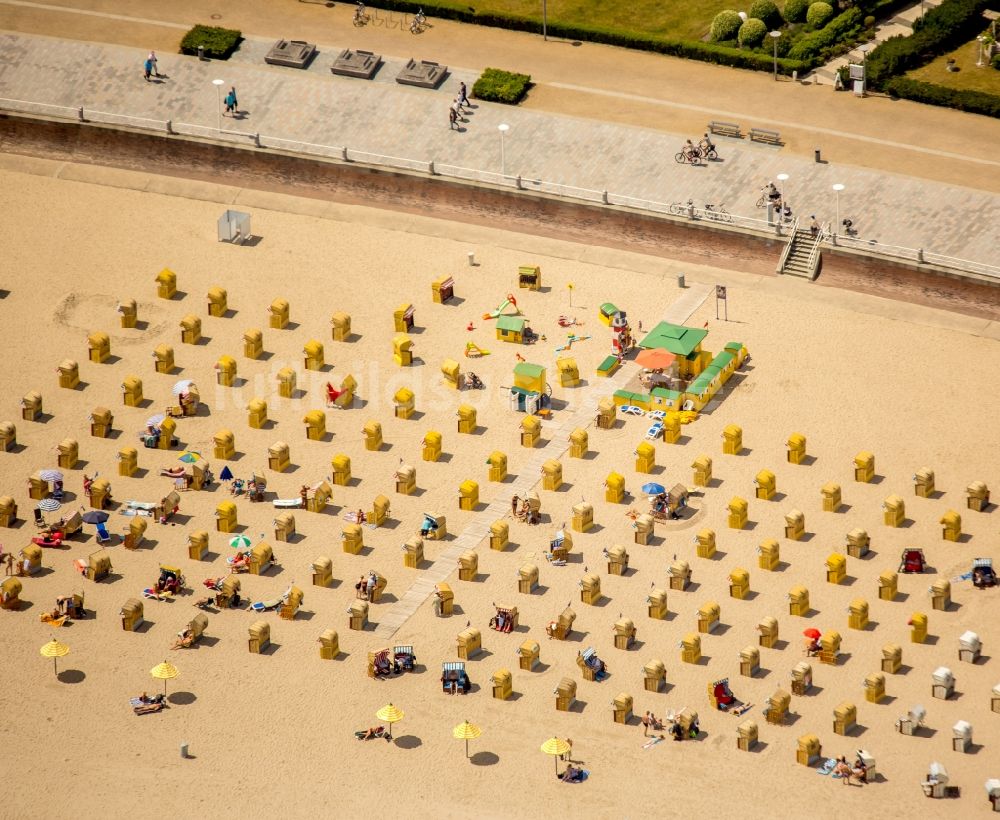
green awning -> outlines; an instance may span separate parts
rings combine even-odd
[[[667,350],[675,355],[687,357],[695,351],[708,334],[707,329],[697,328],[691,328],[666,322],[659,322],[639,343],[640,347],[646,349],[658,348]]]

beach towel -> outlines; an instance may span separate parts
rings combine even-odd
[[[821,775],[829,775],[833,770],[836,766],[837,762],[835,759],[827,759],[824,763],[822,767],[816,769],[816,772]]]
[[[276,499],[272,501],[274,508],[297,508],[301,507],[301,498],[293,498],[291,499]]]

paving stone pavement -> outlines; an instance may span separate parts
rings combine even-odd
[[[764,217],[754,206],[761,185],[786,172],[785,194],[798,216],[816,214],[821,222],[835,221],[833,182],[847,186],[840,198],[840,217],[852,217],[862,239],[926,250],[985,263],[995,263],[1000,233],[1000,195],[850,166],[815,163],[776,148],[718,138],[721,161],[694,168],[673,162],[682,137],[652,130],[478,102],[459,132],[448,129],[447,113],[461,79],[471,86],[476,73],[456,67],[438,91],[400,86],[392,80],[402,59],[389,54],[375,82],[333,76],[328,69],[339,47],[320,45],[320,53],[308,71],[264,65],[262,56],[271,42],[250,38],[228,62],[206,62],[178,55],[160,55],[160,68],[169,78],[149,84],[142,79],[143,51],[127,47],[6,33],[0,35],[0,98],[40,102],[199,125],[209,134],[218,123],[217,94],[210,80],[220,78],[237,87],[242,118],[223,120],[223,128],[404,158],[496,172],[500,170],[499,123],[511,125],[505,140],[507,174],[522,176],[529,190],[534,179],[663,202],[723,203],[732,214]],[[994,165],[986,164],[983,174],[1000,174]]]
[[[547,440],[543,446],[536,449],[513,483],[507,484],[475,518],[435,561],[410,587],[393,608],[377,625],[375,633],[388,640],[409,619],[434,591],[435,584],[442,582],[454,572],[460,555],[467,550],[474,550],[489,534],[491,524],[509,514],[511,495],[524,496],[539,483],[542,465],[550,459],[559,460],[569,446],[569,435],[574,429],[591,427],[595,419],[599,398],[622,388],[632,375],[631,371],[622,369],[612,378],[595,380],[588,385],[573,411],[567,413],[565,418],[546,426]],[[710,286],[694,285],[687,288],[665,311],[661,319],[676,324],[683,324],[698,308],[713,290]]]

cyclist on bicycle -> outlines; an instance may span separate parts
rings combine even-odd
[[[699,143],[699,147],[706,155],[711,152],[716,150],[716,146],[711,141],[708,134],[705,133]]]
[[[694,145],[690,139],[688,139],[682,149],[686,157],[693,163],[697,161],[700,155],[698,148]]]
[[[768,182],[767,197],[771,203],[776,205],[780,204],[781,194],[774,184],[773,182]]]

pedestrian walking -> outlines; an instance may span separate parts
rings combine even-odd
[[[457,98],[453,100],[452,107],[457,119],[461,121],[465,121],[462,116],[462,112],[459,100]]]
[[[148,57],[144,62],[144,78],[147,82],[150,81],[151,74],[153,70],[153,63]]]
[[[468,98],[467,93],[467,88],[465,82],[460,82],[458,102],[463,106],[467,108],[471,108]]]
[[[151,64],[152,74],[158,78],[161,76],[158,72],[158,65],[157,58],[155,54],[155,51],[151,51],[148,56],[147,60]]]
[[[450,129],[458,130],[458,116],[454,107],[454,106],[449,109],[449,117]]]
[[[224,99],[225,109],[225,113],[235,117],[238,104],[235,87],[231,87],[231,90],[229,91]]]
[[[817,237],[820,231],[820,225],[816,219],[815,215],[811,215],[810,233],[813,238]]]

